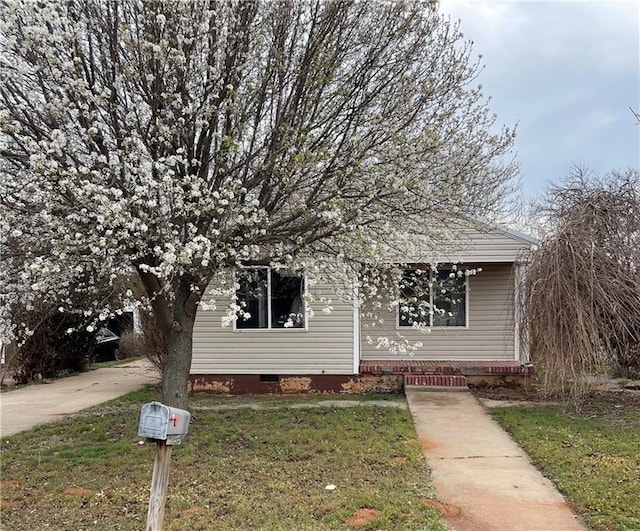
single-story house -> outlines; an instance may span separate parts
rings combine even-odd
[[[190,390],[227,393],[296,392],[354,392],[366,390],[393,390],[405,384],[457,386],[484,380],[515,380],[531,372],[528,356],[519,339],[517,314],[518,282],[525,264],[523,255],[535,242],[534,238],[500,226],[465,228],[444,250],[434,254],[419,244],[419,239],[412,238],[411,250],[401,261],[427,274],[450,278],[458,295],[453,304],[444,289],[428,295],[436,307],[445,306],[446,311],[429,316],[429,333],[417,330],[399,307],[380,310],[374,319],[354,300],[332,298],[332,312],[316,311],[312,318],[305,314],[301,293],[308,288],[318,300],[332,293],[332,284],[319,280],[308,286],[302,274],[279,270],[264,269],[252,271],[251,276],[239,281],[238,297],[250,316],[223,327],[226,311],[223,304],[212,310],[199,309],[195,323],[190,381]],[[411,344],[422,343],[414,351],[392,352],[375,338],[400,336]],[[437,271],[429,273],[429,264],[438,263]],[[460,271],[476,272],[470,276]]]

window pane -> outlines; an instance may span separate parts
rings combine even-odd
[[[305,323],[304,307],[303,302],[303,284],[302,277],[297,273],[284,270],[271,270],[271,306],[272,328],[303,328]]]
[[[436,272],[433,290],[433,299],[434,307],[433,326],[445,327],[448,326],[466,326],[466,296],[465,275],[459,272],[444,270]]]
[[[409,270],[404,272],[401,282],[400,290],[399,313],[399,326],[411,326],[415,323],[424,326],[429,326],[431,314],[430,293],[430,276],[429,271],[421,270]]]
[[[268,322],[267,281],[267,269],[257,269],[255,270],[247,270],[240,273],[238,280],[240,287],[237,293],[238,301],[243,311],[249,313],[249,317],[239,314],[236,323],[236,328],[241,329],[247,329],[268,328]]]

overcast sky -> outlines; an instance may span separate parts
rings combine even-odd
[[[461,22],[461,28],[466,38],[474,42],[475,55],[482,54],[485,68],[479,80],[486,95],[493,97],[489,108],[498,114],[499,122],[509,125],[518,124],[516,146],[524,195],[531,198],[541,195],[550,182],[558,183],[576,163],[602,173],[615,169],[640,167],[640,130],[629,108],[640,109],[640,1],[633,0],[441,0],[440,11]]]

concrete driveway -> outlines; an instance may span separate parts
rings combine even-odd
[[[0,436],[6,437],[31,428],[36,425],[53,421],[81,410],[113,399],[147,385],[160,382],[160,375],[148,360],[144,359],[112,367],[98,369],[75,375],[54,380],[50,383],[35,384],[0,394]]]

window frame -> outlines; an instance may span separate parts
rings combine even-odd
[[[233,331],[241,333],[252,332],[258,332],[262,333],[267,332],[281,331],[292,332],[308,332],[308,321],[309,321],[306,302],[308,285],[304,271],[294,271],[283,268],[274,268],[267,266],[246,266],[241,268],[243,270],[266,270],[267,274],[267,285],[266,289],[267,309],[267,320],[268,326],[264,328],[238,328],[237,323],[241,317],[237,317],[233,322]],[[272,327],[272,271],[279,269],[293,272],[298,275],[302,283],[302,313],[304,317],[304,325],[301,327]],[[234,271],[233,275],[234,285],[239,284],[238,271]],[[236,290],[236,298],[238,290]]]
[[[429,275],[429,279],[431,286],[429,297],[429,302],[432,308],[434,303],[433,281],[434,273],[443,272],[448,272],[449,274],[453,272],[462,272],[464,279],[464,288],[465,292],[464,301],[465,306],[464,315],[464,325],[455,325],[447,326],[439,325],[437,326],[433,324],[434,320],[434,315],[430,314],[430,323],[427,327],[431,330],[465,330],[469,329],[469,276],[466,269],[458,268],[455,270],[451,267],[441,268],[434,271],[432,268],[428,268]],[[400,305],[397,303],[395,312],[396,316],[396,330],[409,330],[414,329],[413,325],[404,325],[400,323]],[[405,268],[402,273],[419,270],[418,266],[411,268]]]

